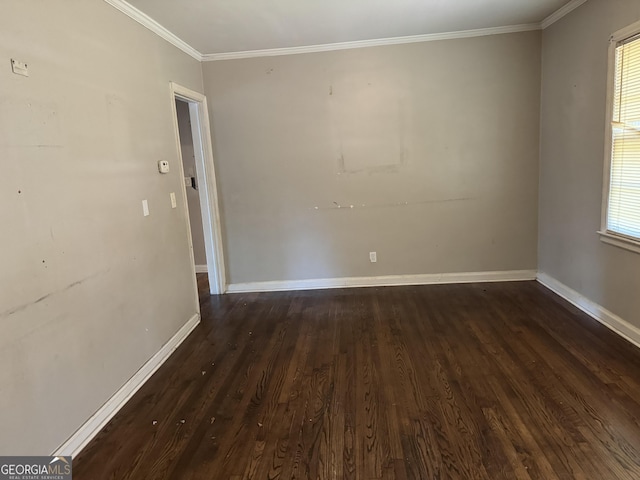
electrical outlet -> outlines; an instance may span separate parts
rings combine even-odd
[[[369,252],[369,256],[371,264],[372,263],[376,263],[377,261],[377,252]]]

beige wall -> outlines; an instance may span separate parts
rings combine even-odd
[[[600,226],[607,43],[610,33],[640,18],[640,4],[631,0],[591,0],[543,32],[542,102],[540,106],[540,32],[310,54],[203,63],[205,93],[209,98],[229,282],[407,274],[536,269],[538,248],[540,269],[640,327],[639,255],[601,243],[595,232]],[[196,312],[183,207],[171,210],[168,193],[182,189],[169,93],[169,80],[203,92],[201,65],[100,0],[71,0],[46,9],[40,3],[7,0],[0,18],[0,52],[7,63],[0,70],[0,152],[5,172],[0,177],[0,199],[5,228],[0,235],[0,454],[41,454],[51,452],[79,427]],[[10,57],[29,63],[29,79],[10,73]],[[161,158],[171,161],[171,174],[158,175],[156,164]],[[151,216],[142,217],[141,199],[149,199]],[[367,252],[378,251],[378,263],[370,264]]]
[[[398,274],[498,271],[536,268],[540,71],[540,31],[466,39],[266,58],[203,63],[205,90],[209,100],[224,227],[229,283],[260,281]],[[369,263],[369,251],[378,251],[378,264]]]
[[[187,186],[186,191],[188,206],[194,258],[196,266],[207,266],[202,219],[200,204],[199,191]],[[185,177],[197,177],[196,170],[194,149],[188,103],[177,100],[176,105],[179,129],[180,140]]]
[[[48,454],[58,447],[133,375],[196,312],[183,207],[171,210],[169,192],[181,189],[169,88],[170,80],[202,92],[201,65],[101,0],[78,0],[51,2],[4,0],[0,20],[0,159],[0,210],[2,218],[0,266],[0,454]],[[29,63],[29,78],[11,74],[10,57]],[[161,176],[157,171],[157,160],[170,160],[173,172]],[[149,200],[151,216],[142,218],[141,199]]]
[[[600,230],[604,151],[608,40],[612,33],[640,19],[640,2],[633,0],[590,0],[569,15],[543,32],[543,78],[541,120],[541,140],[539,269],[630,322],[640,327],[640,255],[601,242],[595,231]]]

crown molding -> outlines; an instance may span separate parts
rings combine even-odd
[[[588,0],[571,0],[571,1],[543,20],[540,24],[541,28],[545,29],[567,15],[574,10],[586,2]]]
[[[111,5],[129,17],[142,25],[190,56],[199,61],[202,61],[203,55],[198,51],[147,15],[124,0],[103,0],[107,3]]]
[[[466,38],[540,30],[540,24],[525,24],[517,25],[440,33],[377,39],[336,43],[305,46],[245,51],[224,53],[206,54],[202,56],[202,61],[212,61],[276,56],[296,54],[311,53],[390,45],[416,43],[434,41]]]
[[[203,54],[178,37],[160,24],[125,0],[103,0],[184,52],[200,62],[277,56],[342,50],[360,48],[459,39],[539,30],[545,29],[565,16],[586,2],[588,0],[572,0],[539,23],[515,25],[449,32],[356,41],[303,46],[207,54]]]

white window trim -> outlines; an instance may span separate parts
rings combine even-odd
[[[630,37],[640,34],[640,20],[614,33],[610,38],[610,43],[608,53],[606,115],[605,153],[601,218],[601,229],[597,232],[600,236],[602,242],[634,252],[640,253],[640,240],[622,235],[618,233],[608,230],[608,213],[609,195],[611,174],[612,146],[612,132],[611,123],[613,116],[615,81],[615,66],[616,50],[618,43]]]
[[[640,253],[640,241],[614,233],[607,231],[598,231],[601,241],[607,244],[611,245],[625,249],[635,252]]]

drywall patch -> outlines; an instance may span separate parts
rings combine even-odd
[[[346,211],[358,209],[398,208],[422,205],[438,205],[456,202],[465,202],[477,200],[477,199],[469,197],[462,197],[460,198],[432,199],[428,200],[403,201],[382,203],[358,204],[356,203],[342,204],[336,201],[332,201],[330,205],[326,206],[316,205],[307,208],[310,210],[320,211],[325,210],[342,210]]]
[[[389,81],[372,81],[366,71],[362,74],[353,74],[333,81],[329,87],[329,111],[332,128],[332,141],[336,154],[338,173],[397,173],[407,162],[410,149],[407,143],[407,127],[410,117],[404,97],[406,93],[403,79],[392,75]]]
[[[355,157],[357,160],[347,161],[342,153],[338,159],[338,174],[357,174],[361,173],[374,174],[390,174],[399,173],[402,167],[406,164],[408,156],[408,150],[400,150],[396,156],[392,155],[386,158],[393,159],[397,159],[397,163],[376,165],[366,162],[372,162],[371,158],[361,158]]]

